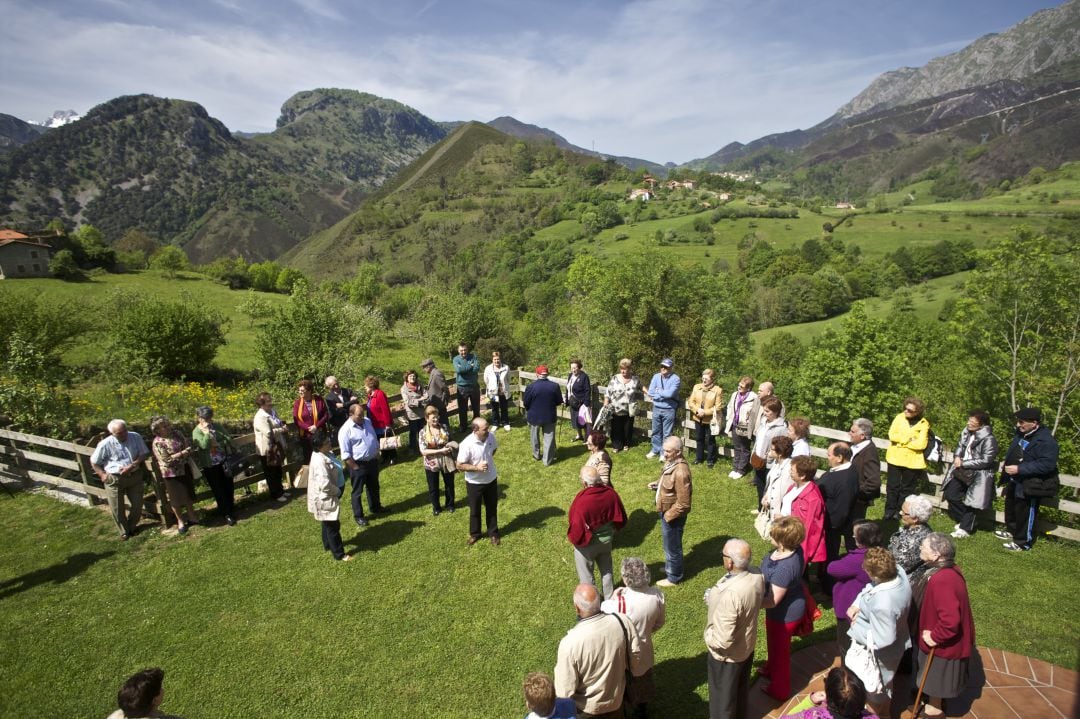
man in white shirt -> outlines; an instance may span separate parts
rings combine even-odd
[[[481,503],[486,514],[488,534],[493,545],[499,545],[501,541],[498,530],[497,511],[498,494],[497,485],[497,473],[493,457],[498,447],[497,438],[490,432],[487,420],[481,417],[473,420],[471,425],[472,431],[460,444],[457,459],[458,468],[464,471],[467,493],[467,500],[470,511],[470,535],[466,543],[471,546],[481,538]]]
[[[114,419],[108,423],[109,435],[98,444],[90,458],[91,466],[106,489],[106,498],[111,515],[119,530],[122,540],[126,540],[133,534],[140,519],[143,507],[144,463],[149,453],[146,445],[139,434],[129,431],[124,420]],[[130,517],[126,512],[124,502],[125,495],[131,505]]]

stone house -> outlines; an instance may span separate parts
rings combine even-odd
[[[49,264],[51,257],[51,249],[49,245],[30,240],[26,235],[4,228],[0,233],[0,279],[7,279],[29,277],[49,277]]]

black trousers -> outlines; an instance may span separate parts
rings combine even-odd
[[[977,515],[977,510],[968,506],[964,502],[967,489],[963,484],[953,478],[945,487],[943,491],[943,496],[948,503],[948,515],[957,522],[962,530],[970,534],[974,533]]]
[[[473,418],[479,417],[481,412],[481,392],[479,386],[464,388],[458,385],[457,390],[457,408],[460,427],[464,432],[470,425],[467,417],[469,404],[472,405]]]
[[[226,475],[223,464],[219,464],[203,468],[203,475],[210,487],[219,511],[224,517],[232,517],[234,513],[234,486],[231,478]]]
[[[718,661],[707,653],[707,671],[709,702],[709,719],[742,719],[747,716],[748,706],[749,682],[753,656],[740,663]]]
[[[467,500],[470,512],[470,536],[477,539],[481,537],[481,505],[486,515],[487,525],[487,532],[489,536],[498,536],[497,504],[498,500],[497,479],[485,484],[466,483],[467,491]]]
[[[1041,498],[1015,496],[1015,488],[1010,486],[1006,493],[1006,515],[1007,519],[1011,517],[1012,525],[1009,529],[1013,536],[1013,540],[1016,544],[1029,549],[1035,543],[1037,535],[1035,527],[1041,502]]]
[[[695,437],[696,443],[695,458],[698,463],[706,462],[709,467],[713,466],[717,459],[717,446],[716,437],[711,434],[710,423],[698,421],[695,424]]]
[[[441,511],[439,499],[439,478],[441,473],[445,489],[445,508],[451,509],[455,507],[455,473],[438,470],[431,470],[425,468],[425,472],[427,481],[429,497],[433,511]]]
[[[617,451],[627,447],[631,446],[633,427],[633,417],[630,415],[615,415],[611,417],[611,439],[613,448]]]
[[[913,469],[887,464],[886,503],[883,518],[888,519],[895,519],[899,517],[899,512],[906,497],[915,493],[920,481],[926,482],[927,476],[926,469]]]
[[[509,416],[509,399],[506,397],[488,397],[488,404],[491,409],[492,423],[496,427],[503,425],[507,425],[510,423]]]
[[[424,426],[426,420],[422,419],[411,420],[411,418],[408,422],[408,440],[410,449],[415,453],[419,455],[418,435]]]
[[[362,489],[367,496],[369,512],[381,511],[379,476],[379,460],[375,459],[356,463],[356,469],[349,468],[351,488],[351,501],[354,518],[358,520],[365,518],[361,500]]]
[[[283,468],[280,466],[271,466],[267,464],[266,457],[259,455],[260,463],[265,480],[266,479],[271,499],[275,499],[283,494]]]
[[[752,439],[748,437],[743,437],[734,432],[731,434],[733,450],[733,470],[741,474],[745,474],[750,467],[750,462]]]
[[[322,539],[324,548],[332,553],[334,559],[339,560],[343,558],[345,554],[342,537],[340,531],[340,520],[322,520]]]

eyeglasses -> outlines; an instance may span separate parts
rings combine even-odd
[[[899,513],[901,515],[899,516],[904,516],[911,517],[912,515],[908,512],[901,509]]]

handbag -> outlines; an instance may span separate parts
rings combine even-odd
[[[885,688],[880,668],[875,655],[871,649],[857,641],[852,641],[844,659],[844,664],[861,679],[867,693],[881,694]]]
[[[757,470],[764,469],[766,465],[766,459],[757,455],[758,454],[751,452],[750,463],[753,468]]]
[[[265,457],[265,462],[268,467],[281,467],[285,462],[285,451],[279,442],[275,441],[270,444]]]
[[[952,471],[953,478],[965,487],[970,487],[975,480],[976,476],[976,471],[965,467],[954,467]]]
[[[246,472],[249,467],[246,456],[238,453],[229,453],[226,457],[224,464],[224,471],[227,476],[234,479]]]
[[[761,538],[767,542],[771,540],[770,532],[772,525],[772,521],[769,511],[763,510],[758,512],[754,522],[754,527]]]
[[[394,433],[392,427],[387,427],[384,436],[379,439],[380,450],[383,451],[392,450],[396,450],[402,447],[401,439]]]
[[[747,438],[751,437],[751,432],[750,427],[748,421],[744,420],[737,423],[735,429],[735,434],[740,437]]]
[[[718,436],[722,433],[722,424],[721,424],[719,412],[714,411],[709,423],[710,433],[713,437]]]
[[[631,669],[631,646],[626,626],[616,613],[613,616],[620,625],[624,636],[624,643],[626,655],[625,678],[624,703],[631,705],[636,705],[650,702],[653,698],[654,688],[644,675],[636,678]],[[620,595],[620,606],[625,608],[625,602]]]
[[[293,487],[296,489],[305,489],[308,485],[308,481],[309,465],[303,465],[297,474],[293,483]]]
[[[578,425],[592,424],[592,414],[589,406],[585,404],[581,404],[577,411]]]

